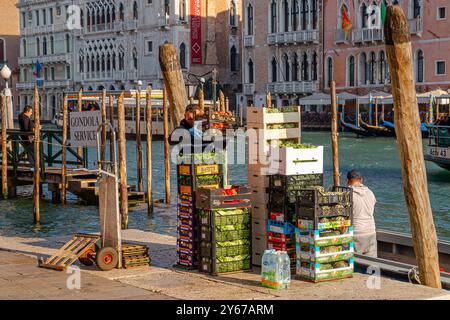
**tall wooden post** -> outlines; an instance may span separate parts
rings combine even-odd
[[[199,106],[201,111],[203,112],[204,110],[204,91],[201,89],[200,88],[198,92],[199,102]]]
[[[148,210],[148,214],[153,213],[153,206],[152,183],[152,101],[151,96],[152,92],[152,88],[150,86],[147,88],[146,103],[146,121],[147,143],[147,147],[146,152],[147,156],[146,161],[147,159],[147,192]]]
[[[141,192],[143,191],[143,161],[142,154],[141,131],[141,98],[140,89],[138,89],[136,93],[136,151],[137,169],[138,191]]]
[[[62,171],[61,175],[62,179],[61,186],[61,201],[64,206],[66,203],[66,199],[67,171],[67,143],[68,121],[68,98],[67,94],[64,94],[63,107],[63,125],[62,148]]]
[[[38,224],[40,221],[40,105],[39,92],[37,86],[35,86],[34,95],[34,121],[35,119],[34,127],[34,153],[33,155],[35,164],[34,165],[34,222]]]
[[[271,95],[269,91],[266,96],[266,106],[267,108],[271,108],[272,106],[271,99]]]
[[[226,107],[225,106],[225,98],[224,94],[222,90],[220,90],[219,93],[219,102],[220,112],[225,112]]]
[[[225,99],[225,111],[228,112],[229,112],[229,100],[227,96]]]
[[[106,125],[107,121],[107,116],[106,107],[107,109],[106,101],[107,97],[106,90],[105,88],[102,93],[102,103],[101,108],[102,122],[101,143],[101,162],[102,160],[101,166],[102,170],[106,170],[106,151],[107,133],[107,129]]]
[[[167,96],[168,96],[166,87],[164,87],[163,92],[163,99],[164,133],[164,148],[165,170],[165,196],[166,194],[165,201],[168,207],[170,204],[171,197],[170,193],[170,153],[169,138],[170,140],[169,133],[169,122],[168,117],[169,109],[168,105]]]
[[[126,153],[126,145],[125,122],[124,93],[123,90],[119,96],[118,103],[118,120],[119,160],[120,184],[120,208],[122,225],[122,229],[128,229],[128,193],[127,176]]]
[[[419,109],[416,95],[412,56],[412,49],[408,19],[399,5],[388,6],[385,28],[386,49],[392,81],[392,90],[395,108],[395,127],[401,162],[403,181],[403,188],[410,216],[414,249],[419,269],[421,284],[441,289],[437,243],[437,237],[430,203],[420,127]]]
[[[113,95],[109,95],[109,109],[110,111],[109,115],[109,119],[111,126],[114,129],[110,129],[109,139],[110,141],[110,159],[111,163],[115,162],[116,161],[115,156],[113,153],[114,146],[114,142],[113,135],[114,134],[113,130],[115,130],[114,119],[114,97]]]
[[[239,109],[240,115],[240,127],[243,127],[243,105],[241,104]]]
[[[339,162],[338,147],[338,131],[337,114],[336,91],[336,86],[335,81],[331,81],[331,108],[332,120],[331,127],[332,131],[331,135],[332,141],[333,166],[334,186],[340,186]]]
[[[176,128],[184,117],[184,113],[186,106],[187,93],[181,68],[176,48],[171,44],[165,44],[160,46],[159,51],[159,59],[169,102],[170,102],[171,113],[172,117],[171,118],[173,127]]]
[[[78,93],[77,102],[77,111],[80,112],[82,111],[82,102],[83,90],[81,87]],[[77,147],[77,154],[81,159],[83,155],[83,148],[81,147]],[[82,166],[80,165],[76,166],[79,168]]]
[[[377,128],[379,124],[378,113],[378,97],[376,97],[375,100],[375,121]]]
[[[8,199],[8,174],[7,151],[7,109],[6,111],[7,105],[6,96],[2,94],[1,99],[1,112],[2,132],[1,130],[2,138],[1,143],[2,143],[1,147],[2,151],[2,194],[4,199]]]

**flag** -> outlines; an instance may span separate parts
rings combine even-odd
[[[349,17],[348,11],[346,7],[344,5],[342,8],[342,29],[344,30],[346,37],[347,38],[348,38],[348,34],[352,27],[352,23]]]
[[[33,70],[33,75],[35,75],[36,77],[35,72],[35,64],[33,60],[31,67],[32,72]]]
[[[33,74],[35,77],[39,77],[41,69],[41,65],[38,59],[35,65],[34,62],[32,66],[33,70]]]
[[[387,8],[386,4],[386,0],[382,0],[381,3],[381,22],[382,26],[384,26],[386,17]]]

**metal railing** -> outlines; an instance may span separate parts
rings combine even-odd
[[[383,41],[384,39],[384,29],[378,28],[364,28],[362,29],[354,29],[352,32],[352,42],[355,43],[372,42],[379,41]]]
[[[254,35],[246,35],[248,36],[244,36],[244,46],[246,47],[250,47],[255,45]]]
[[[268,34],[267,39],[267,43],[270,45],[278,44],[293,43],[308,43],[310,42],[315,43],[319,43],[319,30],[314,29],[312,30],[305,30],[285,32],[272,33]]]
[[[246,95],[252,96],[254,94],[255,90],[255,84],[249,83],[245,83],[243,86],[243,94]]]
[[[267,84],[267,90],[272,93],[284,94],[305,93],[312,93],[317,91],[317,81],[298,81],[296,82],[276,82]]]
[[[338,43],[345,43],[349,41],[350,39],[350,32],[347,32],[347,34],[344,30],[340,29],[337,29],[335,33],[335,42]]]

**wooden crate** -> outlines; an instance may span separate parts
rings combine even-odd
[[[268,214],[269,212],[267,203],[252,203],[252,218],[259,219],[266,219],[268,218]]]
[[[295,122],[301,123],[301,107],[297,107],[298,112],[274,113],[268,113],[268,108],[254,107],[247,107],[247,123],[268,124],[297,123]]]
[[[266,237],[267,235],[267,229],[268,219],[266,218],[252,218],[252,233],[253,237]]]
[[[267,188],[261,187],[251,187],[250,190],[250,197],[252,204],[257,203],[268,203],[269,199],[269,195],[267,191]]]
[[[271,157],[269,173],[271,174],[290,175],[313,174],[323,174],[323,146],[319,146],[316,148],[302,149],[271,147]]]
[[[259,171],[250,171],[249,169],[248,174],[248,182],[247,184],[251,187],[262,187],[266,188],[270,186],[269,185],[270,179],[268,175],[261,175]]]
[[[268,239],[267,236],[254,236],[252,239],[252,262],[254,266],[261,266],[262,259],[264,252],[267,248]]]

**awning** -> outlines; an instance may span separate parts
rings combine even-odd
[[[299,104],[304,106],[307,105],[331,105],[331,99],[330,95],[323,93],[315,93],[315,94],[299,99]]]
[[[372,103],[375,103],[378,99],[378,103],[393,104],[393,102],[392,95],[388,93],[380,91],[371,91],[369,94],[362,96],[357,99],[358,103],[363,104],[370,104],[371,102],[370,100],[372,99]]]

